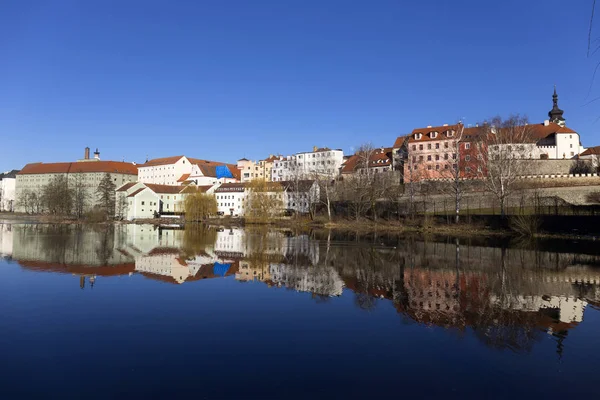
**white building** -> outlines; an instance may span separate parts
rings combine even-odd
[[[198,186],[193,185],[189,186],[162,185],[138,182],[132,182],[122,186],[117,189],[115,199],[116,204],[115,209],[116,216],[129,220],[153,218],[157,214],[162,216],[167,215],[175,215],[184,212],[184,203],[186,194],[193,190],[198,190],[204,193],[213,193],[215,187],[211,186]]]
[[[80,179],[87,193],[86,200],[86,209],[90,208],[97,203],[95,193],[100,182],[108,173],[117,188],[127,183],[137,181],[137,175],[138,171],[135,163],[112,161],[101,161],[98,149],[94,154],[94,158],[89,158],[89,148],[86,148],[84,158],[75,162],[44,163],[40,162],[27,164],[23,169],[16,174],[15,199],[15,211],[26,212],[42,212],[41,197],[43,188],[54,179],[59,176],[64,176],[70,183]],[[32,201],[26,200],[31,197]]]
[[[16,190],[16,174],[20,171],[16,170],[12,170],[4,173],[0,173],[0,212],[5,211],[11,212],[15,210],[14,209],[16,204],[15,200]]]
[[[145,183],[168,185],[178,185],[184,183],[194,183],[197,185],[207,185],[234,179],[232,180],[239,181],[239,171],[235,165],[212,161],[190,158],[182,155],[170,157],[154,159],[138,166],[138,181]]]
[[[244,183],[225,183],[216,188],[214,192],[216,198],[218,215],[229,216],[234,216],[236,217],[244,215],[244,204],[246,200],[247,190],[247,185]]]
[[[304,214],[309,212],[311,205],[319,201],[319,186],[317,182],[313,180],[300,180],[293,182],[278,182],[273,184],[282,186],[280,191],[267,192],[275,196],[280,196],[283,208],[282,212],[286,210],[299,212]],[[214,191],[216,198],[218,211],[218,215],[240,217],[245,214],[245,207],[249,190],[247,183],[226,183],[217,187]]]
[[[314,147],[312,152],[302,152],[291,156],[287,156],[273,162],[272,177],[272,181],[290,181],[298,179],[309,179],[316,174],[323,176],[335,177],[339,175],[344,159],[343,151],[339,149],[319,148]]]

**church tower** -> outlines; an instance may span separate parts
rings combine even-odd
[[[552,110],[548,113],[550,123],[551,122],[556,123],[561,126],[565,126],[565,120],[563,116],[564,111],[559,108],[558,105],[558,96],[556,90],[556,84],[554,87],[554,92],[552,97],[553,99],[553,106]]]

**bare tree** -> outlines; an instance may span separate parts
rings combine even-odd
[[[464,138],[464,125],[458,124],[449,128],[446,132],[442,132],[443,138],[439,151],[435,158],[440,158],[440,174],[444,182],[441,186],[443,191],[452,198],[454,205],[455,223],[459,223],[462,200],[466,187],[466,183],[465,178],[469,177],[470,168],[469,164],[471,154],[461,154],[461,145],[464,147],[471,145],[469,141]]]
[[[85,183],[84,175],[80,173],[71,174],[70,180],[73,202],[73,213],[78,219],[82,218],[85,212],[90,197],[87,186]]]
[[[283,187],[280,183],[274,182],[267,182],[263,180],[255,179],[250,182],[247,187],[248,192],[246,196],[245,213],[246,219],[253,222],[265,223],[270,221],[281,213],[283,206]]]
[[[57,175],[48,183],[43,188],[43,202],[49,213],[56,215],[70,215],[73,205],[73,192],[69,185],[67,177],[64,175]]]
[[[524,174],[526,166],[524,160],[534,151],[535,143],[532,129],[526,117],[516,115],[504,120],[500,117],[496,117],[483,124],[477,137],[477,144],[474,150],[477,156],[478,166],[478,174],[482,179],[486,189],[500,201],[501,216],[506,216],[506,199],[514,192],[519,176]]]

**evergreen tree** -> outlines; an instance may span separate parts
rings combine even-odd
[[[115,213],[115,204],[116,186],[112,180],[110,174],[106,173],[100,182],[96,190],[97,200],[98,198],[98,204],[100,208],[105,214],[106,218],[110,218],[114,217]]]

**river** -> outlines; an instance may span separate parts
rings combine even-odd
[[[307,233],[198,227],[193,229],[139,225],[93,226],[0,223],[0,348],[2,352],[0,395],[4,398],[228,398],[241,399],[402,398],[547,398],[595,396],[598,392],[595,379],[600,358],[600,249],[596,242],[536,242],[381,235],[361,236],[321,231]]]

